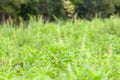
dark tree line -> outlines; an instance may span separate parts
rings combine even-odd
[[[120,0],[0,0],[0,21],[4,21],[11,18],[16,20],[17,19],[20,17],[22,17],[22,19],[27,20],[30,18],[28,17],[32,15],[36,16],[38,15],[42,15],[44,19],[54,20],[54,17],[52,16],[56,16],[58,18],[64,18],[62,19],[68,18],[68,15],[66,14],[73,13],[70,8],[71,8],[71,4],[66,6],[68,6],[69,7],[65,9],[64,3],[71,2],[75,7],[74,13],[76,13],[79,18],[85,18],[90,19],[96,16],[97,14],[99,18],[100,17],[108,17],[113,14],[118,14],[119,16],[120,12]],[[69,9],[71,10],[66,10]]]

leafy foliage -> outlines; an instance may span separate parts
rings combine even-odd
[[[55,23],[51,23],[43,24],[41,20],[36,21],[33,17],[30,21],[27,27],[24,27],[23,23],[17,28],[13,27],[13,24],[8,24],[0,25],[0,79],[3,80],[57,80],[108,80],[112,79],[115,80],[119,80],[120,78],[120,65],[119,60],[120,62],[120,32],[119,34],[120,29],[119,24],[120,26],[120,18],[112,16],[110,19],[99,19],[97,18],[92,20],[91,22],[86,20],[81,20],[77,22],[73,23],[71,21],[65,22],[61,21],[61,25]]]

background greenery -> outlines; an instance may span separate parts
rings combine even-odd
[[[0,20],[4,20],[3,19],[4,16],[6,20],[10,15],[13,18],[19,18],[20,16],[25,20],[29,19],[29,16],[32,15],[41,15],[45,18],[43,19],[50,20],[54,20],[54,19],[53,15],[57,17],[58,18],[63,18],[63,19],[67,18],[67,14],[70,13],[71,13],[68,9],[72,8],[71,7],[71,4],[67,6],[70,7],[66,9],[66,8],[63,6],[66,1],[66,3],[68,2],[72,2],[72,6],[73,5],[75,6],[75,10],[74,13],[78,14],[78,17],[81,18],[85,18],[90,19],[96,16],[99,17],[108,17],[112,14],[120,14],[120,0],[0,0]]]

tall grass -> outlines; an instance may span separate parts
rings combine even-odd
[[[109,19],[94,19],[91,21],[84,20],[80,20],[74,23],[70,21],[67,22],[53,23],[42,24],[41,20],[37,21],[33,19],[32,18],[27,27],[22,22],[18,29],[18,27],[16,28],[11,24],[1,24],[0,27],[0,80],[120,80],[120,25],[120,18],[116,17],[112,17]]]

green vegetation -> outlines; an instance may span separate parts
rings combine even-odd
[[[109,19],[94,19],[91,21],[84,20],[80,20],[74,23],[71,22],[73,21],[64,22],[52,23],[43,24],[41,20],[35,21],[37,20],[31,19],[29,22],[28,26],[26,26],[21,22],[19,27],[13,27],[13,24],[1,24],[0,27],[0,80],[120,80],[120,25],[120,18],[116,17],[112,17]]]
[[[20,17],[21,17],[25,20],[28,20],[30,15],[35,16],[42,15],[45,20],[46,18],[52,21],[54,20],[54,17],[52,16],[56,16],[57,18],[61,18],[65,19],[69,17],[73,17],[76,13],[78,18],[85,18],[90,19],[95,17],[95,16],[104,18],[108,17],[113,14],[119,14],[120,16],[120,0],[18,0],[0,0],[0,21],[4,21],[10,17],[13,17],[11,18],[16,20]]]

